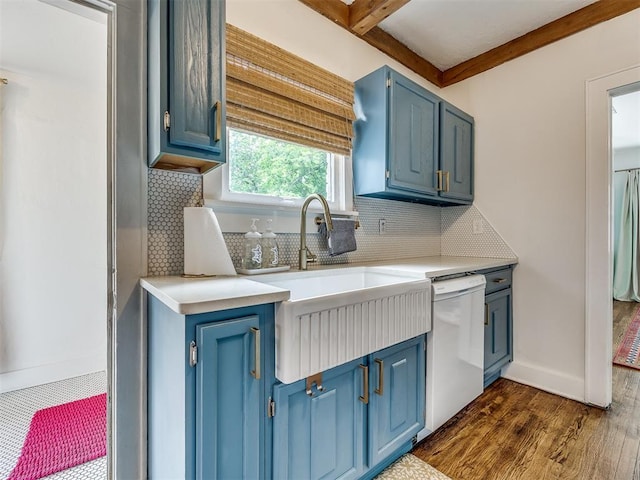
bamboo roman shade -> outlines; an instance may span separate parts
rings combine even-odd
[[[354,88],[352,83],[305,60],[236,27],[226,24],[226,36],[227,122],[228,126],[344,155],[350,155],[352,132]]]

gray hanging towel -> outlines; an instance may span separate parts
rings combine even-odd
[[[354,220],[332,217],[333,230],[327,231],[326,223],[324,222],[320,225],[319,230],[320,233],[327,238],[329,254],[330,256],[334,256],[349,252],[355,251],[357,248],[355,234],[356,221]]]

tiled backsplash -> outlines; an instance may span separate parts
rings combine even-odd
[[[496,257],[516,257],[511,250],[490,226],[475,207],[451,207],[443,208],[418,204],[360,197],[356,197],[355,206],[358,211],[361,228],[356,230],[357,251],[333,257],[328,256],[326,240],[316,233],[307,235],[307,243],[311,251],[317,254],[320,264],[335,264],[437,255],[450,255]],[[149,276],[183,274],[183,207],[198,206],[202,193],[201,176],[153,169],[149,169],[148,188],[148,200]],[[299,234],[278,234],[281,263],[296,266],[298,260]],[[225,233],[224,238],[235,266],[239,266],[244,237],[237,233]],[[482,218],[484,229],[483,234],[472,234],[472,225],[475,218]],[[380,236],[378,222],[383,217],[386,222],[386,233]]]
[[[516,258],[515,254],[506,243],[483,216],[479,210],[473,206],[452,207],[442,208],[441,237],[441,255],[450,256],[468,256],[502,258]],[[480,228],[481,232],[474,233],[474,220]]]

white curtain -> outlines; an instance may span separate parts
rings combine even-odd
[[[640,257],[639,253],[640,247],[639,217],[640,207],[640,170],[634,170],[628,172],[624,191],[616,257],[614,263],[613,295],[615,299],[625,301],[640,301]]]

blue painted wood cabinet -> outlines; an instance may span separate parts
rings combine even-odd
[[[419,336],[324,372],[307,386],[307,378],[291,384],[281,384],[275,377],[274,305],[270,304],[194,315],[179,315],[150,294],[148,300],[148,479],[159,479],[346,479],[371,478],[412,447],[412,438],[424,427],[425,397],[425,336]]]
[[[359,359],[324,373],[320,385],[311,385],[308,390],[305,379],[289,384],[279,384],[274,387],[275,412],[274,421],[274,442],[276,446],[273,469],[273,479],[357,479],[365,472],[364,448],[365,436],[365,405],[359,400],[366,373]]]
[[[275,411],[274,424],[274,453],[273,478],[336,479],[371,478],[401,454],[412,449],[412,438],[424,427],[425,397],[425,338],[420,336],[325,372],[315,384],[308,385],[305,379],[291,384],[277,384],[274,388]]]
[[[451,205],[470,204],[473,200],[473,159],[474,125],[473,118],[397,72],[385,66],[355,82],[356,113],[353,161],[355,194],[359,195],[439,205]]]
[[[224,47],[225,31],[225,0],[148,0],[148,153],[150,166],[168,169],[188,169],[202,173],[225,162],[225,67]]]
[[[512,289],[512,267],[503,268],[479,272],[485,275],[486,280],[485,301],[484,346],[484,387],[488,386],[500,377],[502,368],[513,360],[513,346]]]
[[[245,478],[258,479],[271,478],[271,425],[268,419],[268,399],[274,382],[273,333],[273,304],[195,315],[182,315],[175,313],[154,297],[149,296],[148,311],[148,352],[148,478],[153,479],[217,479]]]

